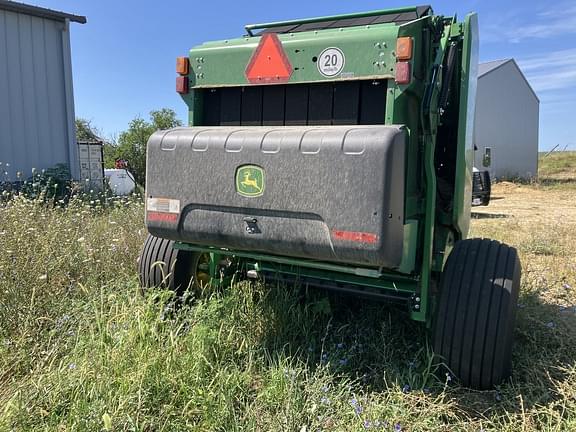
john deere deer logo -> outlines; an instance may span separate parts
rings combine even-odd
[[[238,168],[236,172],[236,190],[240,195],[248,197],[257,197],[262,195],[265,187],[264,178],[264,172],[262,168],[254,165],[245,165]]]

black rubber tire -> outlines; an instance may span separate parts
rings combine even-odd
[[[440,296],[433,326],[433,345],[435,354],[441,357],[445,364],[465,386],[480,390],[491,389],[510,376],[513,338],[518,297],[520,288],[521,266],[516,249],[496,241],[487,239],[471,239],[457,242],[448,258],[440,283]]]
[[[168,289],[173,291],[180,296],[192,285],[193,270],[196,266],[195,264],[200,255],[192,252],[173,248],[174,241],[156,237],[149,234],[145,242],[138,261],[140,284],[143,289],[158,288]]]

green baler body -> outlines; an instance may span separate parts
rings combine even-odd
[[[344,287],[362,287],[372,292],[399,294],[410,300],[412,318],[428,322],[433,309],[434,287],[455,241],[466,238],[469,226],[473,148],[472,140],[477,62],[477,19],[475,14],[467,16],[464,22],[427,13],[411,21],[339,27],[338,22],[381,15],[411,13],[418,8],[405,8],[392,11],[384,11],[247,26],[248,35],[235,39],[205,43],[190,50],[189,92],[181,95],[189,108],[189,127],[207,126],[208,99],[211,93],[228,88],[241,88],[243,92],[250,87],[284,86],[286,94],[301,84],[350,82],[354,81],[384,83],[386,88],[384,116],[379,123],[385,125],[401,125],[406,131],[404,182],[404,246],[401,266],[395,269],[371,268],[217,248],[211,245],[182,242],[177,247],[220,255],[233,255],[243,259],[257,269],[337,283]],[[293,71],[287,81],[253,84],[246,76],[246,70],[261,40],[261,35],[254,35],[254,31],[261,29],[276,33]],[[413,54],[410,61],[410,84],[399,84],[395,81],[397,64],[396,45],[399,37],[411,37],[413,44]],[[321,74],[317,63],[322,52],[331,47],[339,48],[345,59],[344,66],[335,77],[327,77]],[[311,31],[286,32],[287,27],[309,24]],[[331,21],[330,29],[313,25]],[[446,78],[451,67],[451,79]]]

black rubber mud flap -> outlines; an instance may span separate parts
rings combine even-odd
[[[174,241],[153,236],[149,234],[145,242],[138,261],[140,283],[143,290],[154,288],[162,288],[172,290],[178,295],[182,295],[190,286],[194,267],[194,262],[198,254],[174,248]]]
[[[471,239],[458,242],[448,258],[440,284],[440,297],[434,324],[433,343],[435,354],[441,357],[445,364],[460,380],[463,385],[477,389],[491,389],[510,376],[513,337],[521,274],[521,266],[516,249],[496,241],[487,239]]]

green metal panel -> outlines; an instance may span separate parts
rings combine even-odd
[[[454,223],[460,234],[461,238],[466,238],[469,230],[472,186],[472,171],[474,156],[473,129],[474,125],[475,107],[478,72],[479,44],[478,37],[478,19],[477,14],[469,14],[466,18],[464,23],[460,25],[460,31],[463,35],[463,46],[460,89],[460,102],[457,167],[453,217]]]
[[[402,261],[398,270],[401,273],[409,274],[414,272],[416,267],[416,257],[418,234],[418,229],[419,225],[417,220],[408,220],[404,227],[404,240]]]
[[[295,83],[354,79],[383,78],[393,78],[395,73],[395,61],[394,51],[399,27],[392,24],[380,24],[369,26],[321,30],[317,31],[278,35],[284,50],[293,68],[289,83]],[[206,87],[250,85],[244,73],[253,53],[260,41],[260,37],[245,37],[236,39],[205,43],[190,50],[191,71],[189,77],[191,87],[201,88]],[[316,63],[321,52],[328,47],[337,47],[344,53],[345,61],[343,70],[336,78],[323,76],[319,71]]]
[[[411,37],[413,41],[413,56],[410,63],[414,78],[409,85],[397,85],[394,80],[390,80],[389,96],[387,100],[386,117],[386,122],[390,124],[403,124],[410,132],[406,158],[406,174],[405,178],[406,196],[405,211],[406,219],[412,219],[421,218],[423,210],[422,203],[422,189],[423,179],[421,165],[420,144],[421,130],[421,105],[425,87],[425,80],[428,67],[430,53],[423,36],[433,17],[425,17],[418,20],[399,26],[398,37]]]
[[[436,196],[437,190],[435,164],[435,152],[437,128],[440,122],[440,113],[438,109],[438,100],[442,78],[442,65],[447,44],[451,36],[452,20],[439,17],[427,17],[400,27],[399,36],[413,36],[415,54],[412,64],[414,75],[421,76],[421,80],[415,80],[410,86],[395,86],[394,91],[394,103],[391,107],[393,123],[406,125],[411,131],[407,158],[408,164],[406,168],[407,180],[407,191],[406,213],[409,218],[411,204],[415,215],[422,220],[416,248],[418,252],[417,271],[420,277],[418,295],[421,300],[419,309],[412,312],[412,318],[421,321],[428,321],[431,309],[430,286],[432,282],[432,270],[435,236],[446,231],[436,232]],[[435,34],[439,37],[439,41],[433,41]]]

